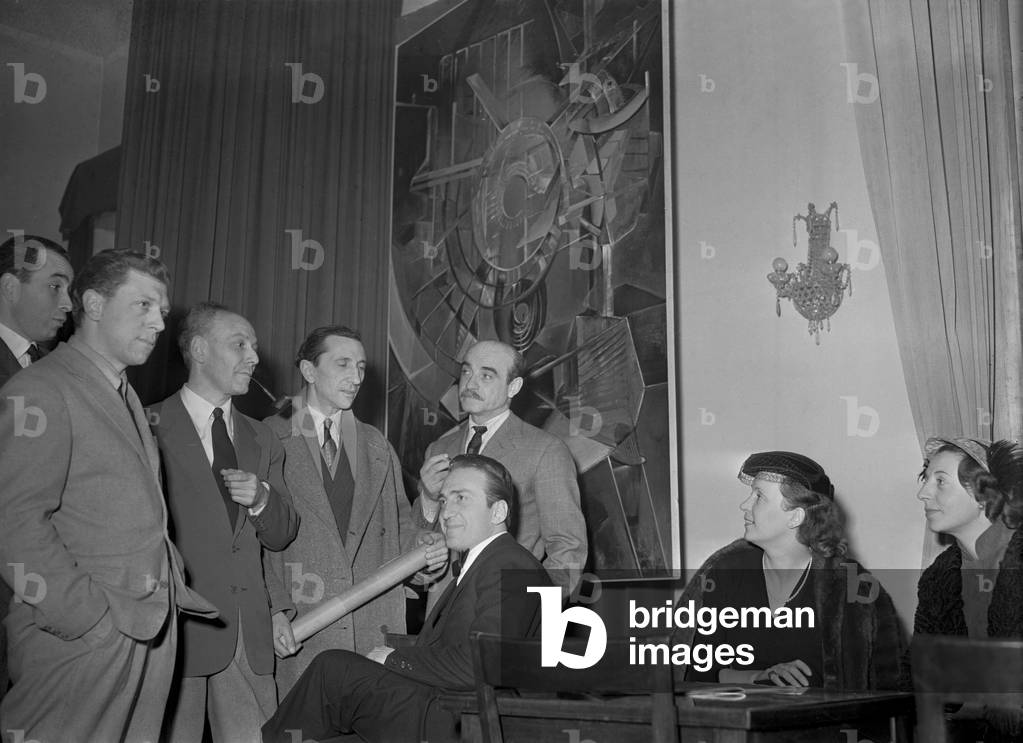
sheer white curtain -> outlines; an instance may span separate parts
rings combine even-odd
[[[854,105],[866,178],[889,284],[904,373],[920,442],[933,435],[1018,439],[1021,435],[1021,254],[1019,124],[1015,105],[1012,49],[1019,47],[1018,12],[1004,0],[847,0],[843,4],[850,105]],[[939,549],[932,538],[925,549],[925,564]]]

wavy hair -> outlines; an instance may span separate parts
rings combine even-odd
[[[1023,447],[1009,440],[1000,440],[986,447],[987,469],[953,443],[946,443],[933,451],[925,461],[920,477],[924,477],[931,458],[946,451],[960,456],[956,474],[961,485],[976,501],[984,506],[985,515],[992,524],[1000,518],[1009,529],[1018,529],[1023,523]]]
[[[787,476],[780,483],[780,489],[784,499],[784,510],[804,509],[805,518],[797,528],[797,540],[815,553],[826,557],[843,556],[848,553],[848,543],[846,534],[844,514],[833,498],[811,490]]]

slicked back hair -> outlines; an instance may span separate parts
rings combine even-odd
[[[509,532],[513,532],[518,506],[516,488],[510,474],[504,466],[496,460],[481,454],[462,454],[451,459],[449,465],[449,474],[460,469],[473,469],[483,474],[485,479],[485,494],[488,507],[501,500],[505,501],[508,507],[505,525]]]
[[[295,361],[295,366],[299,367],[302,361],[309,361],[316,366],[318,358],[325,352],[325,343],[328,338],[334,336],[348,338],[362,343],[362,338],[359,332],[343,325],[336,324],[319,327],[310,332],[299,348]]]

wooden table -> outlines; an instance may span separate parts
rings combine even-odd
[[[914,709],[913,694],[893,692],[829,692],[811,689],[799,697],[758,693],[740,701],[693,699],[685,693],[715,685],[685,684],[675,697],[681,743],[889,743],[893,726],[896,740],[911,741]],[[561,743],[621,743],[650,741],[648,695],[568,699],[549,694],[530,694],[519,697],[501,692],[499,698],[505,742],[536,743],[546,741]],[[463,743],[483,741],[474,694],[452,694],[441,697],[441,705],[461,715]]]

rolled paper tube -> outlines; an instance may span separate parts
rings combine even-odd
[[[309,612],[297,618],[291,625],[296,642],[302,642],[339,619],[391,588],[401,583],[427,565],[426,552],[431,545],[425,544],[384,564],[370,577],[357,583],[337,596],[328,600]]]

